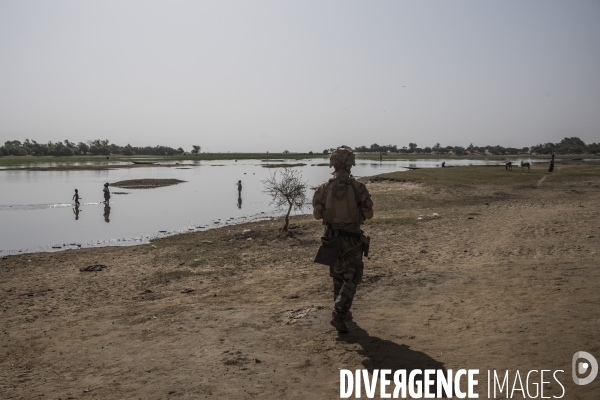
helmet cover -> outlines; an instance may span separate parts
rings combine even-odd
[[[330,160],[330,167],[339,168],[347,167],[351,167],[355,165],[355,156],[353,152],[349,148],[343,147],[339,147],[331,153]]]

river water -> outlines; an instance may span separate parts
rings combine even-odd
[[[155,167],[120,169],[101,171],[0,171],[0,255],[24,252],[50,251],[71,248],[144,243],[154,238],[186,231],[196,231],[245,221],[269,218],[276,214],[264,189],[262,181],[279,169],[262,167],[267,163],[260,160],[219,160],[215,161],[186,161],[176,168]],[[369,176],[387,172],[404,171],[408,168],[435,168],[445,161],[447,166],[501,164],[496,160],[427,160],[377,162],[359,159],[352,171],[355,177]],[[186,181],[177,185],[151,189],[133,189],[111,188],[112,195],[109,206],[103,205],[103,183],[142,178],[173,178]],[[332,171],[328,166],[317,166],[328,161],[322,158],[299,160],[288,160],[284,163],[301,163],[307,164],[297,168],[311,187],[317,186],[329,178]],[[81,206],[78,211],[73,206],[72,198],[75,188],[79,190]],[[241,205],[238,200],[237,180],[242,180]],[[312,200],[312,189],[307,196]],[[271,159],[270,163],[283,163]]]

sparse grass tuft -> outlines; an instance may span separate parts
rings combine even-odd
[[[553,173],[548,173],[546,164],[533,165],[530,172],[522,172],[520,168],[515,168],[511,171],[506,171],[504,166],[466,166],[462,167],[421,169],[402,172],[395,172],[374,176],[373,180],[384,180],[420,182],[436,186],[470,186],[483,183],[490,183],[496,185],[511,185],[517,188],[532,188],[545,176],[546,178],[544,184],[548,184],[552,182],[562,182],[575,179],[587,179],[600,174],[600,163],[594,162],[572,162],[558,164]]]
[[[151,279],[152,282],[156,284],[162,284],[167,283],[171,281],[181,279],[199,274],[188,270],[174,270],[172,271],[161,271],[155,272]]]

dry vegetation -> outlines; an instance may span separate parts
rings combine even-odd
[[[72,163],[66,163],[62,165],[56,165],[40,167],[29,166],[27,165],[16,167],[8,167],[1,170],[6,171],[14,170],[19,171],[79,171],[92,170],[96,171],[101,170],[124,169],[156,167],[167,168],[183,168],[181,167],[190,168],[198,165],[195,164],[181,164],[177,163],[163,164],[154,163],[156,164],[111,164],[94,161],[96,164],[87,164],[79,165]]]

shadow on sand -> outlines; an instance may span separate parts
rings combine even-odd
[[[380,370],[387,369],[392,371],[392,378],[394,372],[398,370],[406,370],[407,381],[412,370],[417,369],[423,371],[427,369],[441,370],[447,378],[447,371],[444,364],[434,359],[428,355],[422,352],[411,350],[409,346],[403,344],[399,344],[373,336],[352,321],[346,322],[351,332],[344,334],[340,334],[336,340],[339,342],[343,342],[351,344],[359,344],[361,348],[356,350],[358,354],[364,357],[362,364],[372,375],[374,370]],[[423,383],[423,375],[420,374],[415,376],[415,382],[419,382]],[[431,393],[436,393],[438,387],[434,383],[430,388]],[[393,378],[392,380],[392,388],[394,387]],[[432,376],[435,383],[435,375]]]

